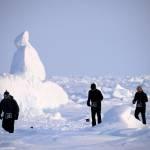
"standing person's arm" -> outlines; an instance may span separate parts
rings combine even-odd
[[[0,119],[2,119],[1,115],[2,113],[2,102],[0,102]]]
[[[148,99],[147,94],[145,94],[144,99],[145,102],[148,102]]]
[[[15,107],[15,114],[14,119],[17,120],[19,115],[19,107],[16,101],[14,99]]]
[[[137,99],[137,93],[136,93],[132,102],[134,105],[136,103]]]
[[[103,100],[103,96],[100,90],[100,100],[102,101]]]
[[[91,100],[90,96],[90,92],[89,90],[88,95],[87,106],[90,106],[90,98]]]

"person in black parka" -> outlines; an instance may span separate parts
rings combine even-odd
[[[102,122],[101,117],[101,101],[103,100],[103,96],[101,92],[101,91],[96,88],[96,84],[94,83],[92,84],[91,85],[91,90],[89,90],[88,95],[87,105],[90,107],[91,107],[92,124],[92,126],[94,126],[96,125],[96,118],[95,118],[97,114],[98,124]]]
[[[141,113],[142,119],[143,124],[146,124],[146,115],[145,117],[146,109],[146,102],[148,102],[148,98],[146,94],[145,92],[144,94],[142,87],[140,86],[137,87],[137,92],[136,92],[133,100],[133,104],[137,103],[136,104],[135,114],[134,114],[136,119],[140,120],[139,117],[139,113]]]
[[[0,103],[0,119],[2,119],[2,125],[3,129],[10,133],[13,133],[14,131],[14,125],[16,119],[17,121],[19,114],[19,107],[16,101],[17,100],[14,100],[13,96],[10,95],[8,91],[5,91],[4,94],[4,98]]]

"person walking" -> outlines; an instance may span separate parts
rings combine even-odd
[[[88,95],[87,106],[91,107],[91,112],[92,122],[92,126],[95,126],[96,124],[96,116],[97,114],[98,124],[100,124],[102,122],[101,117],[101,101],[103,100],[103,96],[100,90],[96,88],[96,84],[94,83],[92,83],[91,86],[91,90],[89,90]]]
[[[136,119],[140,120],[139,115],[141,113],[142,120],[143,124],[146,124],[146,115],[145,117],[146,109],[146,102],[148,102],[148,98],[146,94],[143,90],[141,86],[138,86],[137,88],[137,92],[136,92],[133,100],[133,104],[137,103],[136,104],[136,107],[134,115]]]
[[[16,101],[17,100],[14,100],[13,96],[10,95],[8,91],[5,91],[4,94],[4,98],[0,103],[0,119],[2,119],[2,125],[3,129],[10,133],[13,133],[14,132],[14,128],[15,120],[17,120],[19,115],[19,107]]]

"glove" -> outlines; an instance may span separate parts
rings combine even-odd
[[[135,101],[133,99],[132,103],[135,104]]]
[[[18,120],[18,114],[14,114],[14,120]]]
[[[91,107],[89,106],[91,106],[89,101],[87,101],[87,106]]]

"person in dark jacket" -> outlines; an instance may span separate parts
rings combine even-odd
[[[2,125],[3,129],[10,133],[13,133],[14,131],[14,125],[16,119],[17,121],[19,114],[19,107],[16,101],[17,100],[14,100],[13,96],[10,95],[8,91],[5,91],[4,94],[4,98],[0,103],[0,119],[2,119]]]
[[[143,124],[146,124],[146,115],[145,117],[146,109],[146,102],[148,102],[148,98],[146,94],[145,92],[144,94],[142,87],[140,86],[137,87],[137,92],[136,92],[133,100],[133,104],[137,103],[136,104],[135,114],[134,114],[136,119],[140,120],[139,117],[140,112],[141,113],[142,119]]]
[[[102,122],[101,117],[101,101],[103,100],[103,96],[101,92],[101,91],[96,88],[96,84],[94,83],[92,83],[91,86],[91,90],[89,90],[88,95],[87,105],[90,107],[91,107],[91,112],[92,122],[92,126],[95,126],[96,124],[96,118],[95,118],[97,114],[98,124],[100,124]]]

